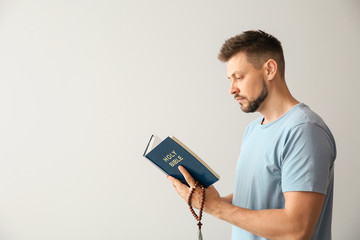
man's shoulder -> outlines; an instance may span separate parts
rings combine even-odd
[[[309,123],[314,124],[322,125],[326,125],[320,116],[312,110],[307,105],[303,103],[299,103],[292,108],[286,113],[284,115],[272,122],[262,125],[263,116],[259,117],[252,121],[248,124],[247,129],[253,129],[257,127],[276,129],[283,127],[289,129],[296,126]]]
[[[287,125],[291,128],[293,128],[303,126],[316,126],[321,128],[325,130],[325,131],[329,131],[329,130],[326,124],[322,118],[308,106],[307,105],[303,103],[299,103],[298,107],[290,115],[287,120],[288,120]]]
[[[330,130],[322,118],[318,114],[313,111],[305,104],[301,104],[298,110],[294,114],[292,123],[288,125],[288,131],[287,138],[291,136],[296,138],[298,142],[299,141],[303,141],[310,142],[316,139],[323,139],[317,143],[314,142],[314,145],[319,144],[325,144],[326,141],[333,150],[334,150],[333,155],[336,156],[336,145],[335,140]]]
[[[275,134],[283,134],[287,135],[295,130],[300,130],[305,129],[320,128],[329,135],[331,135],[331,132],[321,117],[316,113],[310,109],[310,107],[303,103],[299,103],[278,119],[272,122],[262,125],[263,116],[257,118],[249,123],[245,131],[244,137],[256,131],[263,132],[261,131],[272,132]]]

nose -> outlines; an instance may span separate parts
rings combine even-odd
[[[231,81],[230,89],[229,93],[232,95],[238,94],[240,91],[240,90],[236,85],[234,82],[235,81]]]

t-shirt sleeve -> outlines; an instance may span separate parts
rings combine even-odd
[[[331,138],[324,129],[313,123],[304,123],[293,128],[289,133],[285,142],[282,154],[282,167],[281,171],[282,179],[281,183],[283,192],[296,191],[308,191],[326,194],[327,187],[334,159],[334,150]]]

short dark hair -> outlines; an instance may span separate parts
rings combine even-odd
[[[274,59],[277,63],[280,76],[284,78],[285,72],[285,62],[282,48],[281,43],[278,39],[271,35],[265,32],[260,30],[256,31],[250,30],[251,31],[246,31],[227,40],[225,42],[222,46],[219,54],[218,59],[223,62],[226,62],[236,54],[240,52],[243,52],[247,58],[248,61],[253,64],[255,68],[259,69],[266,61],[270,59]]]

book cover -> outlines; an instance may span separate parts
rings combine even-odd
[[[178,166],[182,165],[191,174],[193,178],[205,187],[208,187],[220,179],[219,175],[214,171],[202,160],[179,140],[173,136],[167,138],[162,141],[161,139],[154,135],[152,135],[143,155],[161,169],[166,174],[176,178],[182,182],[187,184],[183,176],[179,170],[178,171]]]

